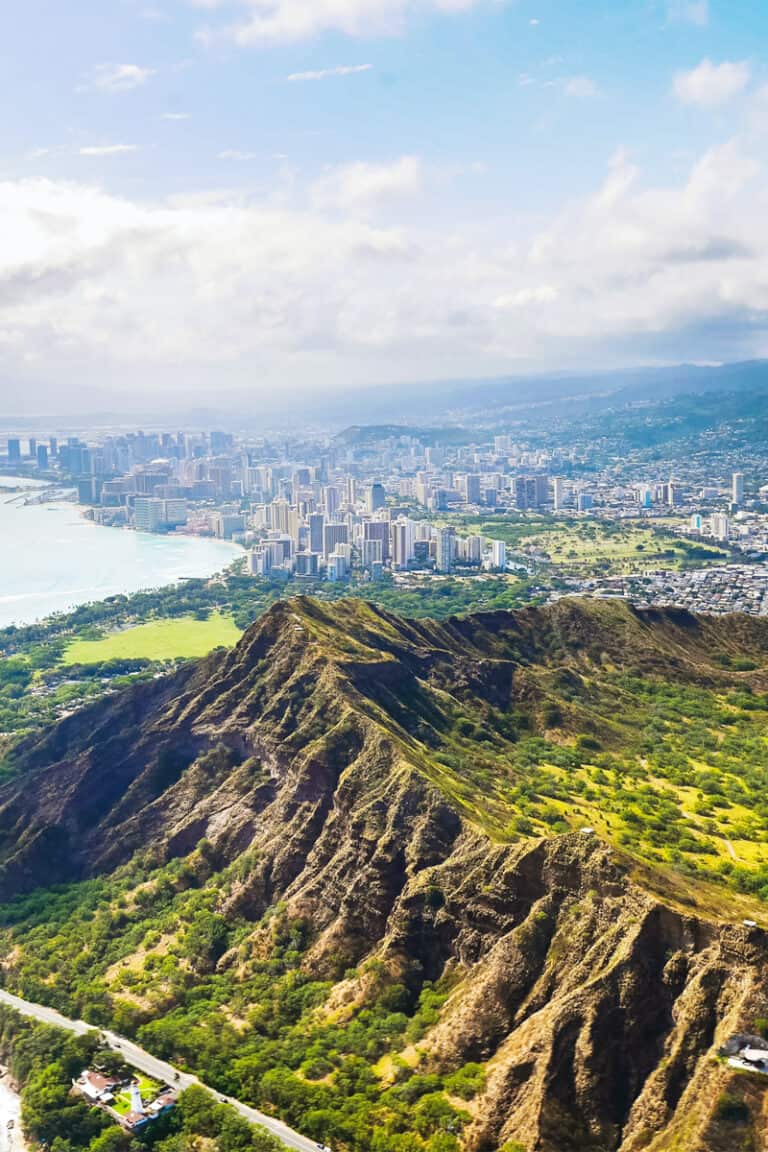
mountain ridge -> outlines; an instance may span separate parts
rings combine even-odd
[[[357,601],[332,605],[303,600],[280,603],[248,631],[237,647],[77,713],[16,749],[16,776],[0,789],[1,897],[47,884],[120,874],[138,857],[158,871],[184,860],[215,911],[223,942],[207,962],[218,978],[246,988],[252,966],[272,954],[276,911],[305,935],[296,971],[327,984],[329,1000],[307,1017],[307,1029],[322,1028],[324,1019],[354,1022],[372,998],[400,985],[410,1006],[430,987],[446,988],[445,999],[417,1046],[424,1068],[450,1071],[479,1062],[487,1077],[463,1121],[462,1148],[490,1152],[514,1140],[529,1152],[710,1151],[734,1136],[717,1111],[718,1094],[734,1091],[745,1104],[743,1139],[765,1140],[764,1097],[714,1058],[720,1043],[765,1015],[766,931],[740,921],[766,918],[750,892],[724,891],[716,874],[691,875],[683,865],[713,838],[704,829],[680,834],[701,839],[669,862],[643,861],[642,843],[622,844],[613,809],[595,833],[584,822],[603,802],[590,797],[603,775],[625,793],[619,758],[632,737],[641,762],[643,700],[631,707],[637,677],[662,688],[671,676],[680,687],[683,713],[701,700],[760,729],[761,716],[728,701],[760,706],[768,683],[768,622],[751,618],[705,618],[674,610],[639,610],[622,603],[564,601],[550,607],[433,622],[407,621]],[[3,940],[5,982],[22,981],[27,952],[43,972],[35,941],[10,925]],[[111,1012],[131,1003],[110,954],[95,970]],[[136,1007],[150,1034],[171,993],[167,978],[151,985]],[[260,1080],[252,1095],[298,1124],[285,1099]],[[671,820],[672,777],[647,822]],[[396,1084],[397,1061],[379,1077],[383,1100]],[[672,739],[682,724],[663,695],[660,715],[672,715]],[[339,1148],[372,1147],[352,1136],[337,1136]],[[128,915],[116,904],[108,913],[116,926]],[[408,1066],[410,1048],[402,1045],[397,1060]]]

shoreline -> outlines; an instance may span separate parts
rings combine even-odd
[[[99,534],[94,531],[79,535],[86,524],[95,530],[112,526],[95,523],[75,502],[56,500],[17,506],[11,492],[5,500],[0,487],[0,530],[12,545],[10,558],[0,578],[0,627],[37,625],[52,615],[70,612],[89,603],[97,603],[114,596],[156,591],[194,579],[214,579],[246,555],[242,546],[233,542],[181,533],[165,535],[128,531]]]
[[[175,530],[171,532],[154,533],[141,531],[128,525],[97,523],[90,514],[94,510],[90,507],[80,509],[79,505],[73,502],[73,506],[79,509],[79,515],[87,522],[98,528],[107,528],[122,532],[129,532],[146,538],[155,539],[159,538],[168,540],[183,539],[188,539],[212,543],[222,543],[239,549],[244,555],[247,551],[246,546],[234,541],[225,540],[215,536],[207,536],[194,533]],[[53,500],[40,503],[67,505],[71,502]]]
[[[0,1152],[28,1152],[28,1145],[24,1138],[21,1126],[21,1112],[22,1102],[18,1086],[4,1066],[0,1066]]]

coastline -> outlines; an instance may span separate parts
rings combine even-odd
[[[0,1152],[27,1152],[29,1146],[24,1138],[21,1126],[21,1099],[15,1083],[8,1072],[0,1066]]]
[[[98,528],[106,528],[122,532],[126,532],[140,536],[155,539],[160,538],[168,540],[183,539],[226,544],[238,549],[243,556],[247,553],[246,547],[234,541],[224,540],[214,536],[203,535],[176,529],[172,532],[158,533],[149,533],[138,530],[126,524],[102,524],[95,521],[91,514],[93,509],[89,507],[84,507],[68,501],[53,500],[42,503],[54,505],[58,504],[64,506],[71,504],[77,509],[82,519]],[[240,558],[236,556],[233,561]]]
[[[166,587],[190,578],[208,579],[217,576],[245,554],[242,546],[232,542],[186,534],[161,535],[134,531],[99,532],[110,526],[94,523],[77,504],[67,501],[18,504],[9,492],[9,499],[4,499],[0,486],[0,532],[13,546],[0,578],[0,627],[31,625],[53,614],[66,611],[116,595],[125,595]]]

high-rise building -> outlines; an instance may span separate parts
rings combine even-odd
[[[744,474],[741,472],[734,472],[732,476],[732,502],[736,505],[742,505],[744,498]]]
[[[340,496],[339,491],[336,487],[328,486],[323,489],[323,504],[325,511],[326,517],[332,517],[336,515],[340,506]]]
[[[333,582],[337,582],[345,579],[348,571],[348,563],[346,558],[342,553],[334,552],[328,557],[327,569],[326,573],[328,581]]]
[[[462,558],[469,564],[479,565],[482,560],[484,538],[480,535],[474,534],[463,539],[463,543],[464,553]]]
[[[325,523],[323,530],[323,555],[326,559],[337,549],[338,545],[347,544],[349,540],[349,530],[347,524],[331,523]]]
[[[274,528],[282,533],[289,533],[290,513],[290,506],[287,500],[283,499],[276,499],[272,504],[272,524]]]
[[[136,530],[148,532],[158,532],[163,524],[164,500],[150,496],[137,496],[134,503],[134,522]]]
[[[374,564],[381,566],[383,557],[382,541],[378,539],[365,539],[362,541],[361,558],[363,568],[370,570]]]
[[[28,443],[28,455],[30,459],[35,460],[37,451],[37,443],[36,438],[30,436]]]
[[[17,438],[9,438],[7,442],[7,448],[8,462],[12,464],[20,462],[21,458],[21,451],[20,440]]]
[[[103,483],[102,478],[93,475],[79,477],[77,482],[78,494],[78,501],[82,504],[98,504],[100,500]]]
[[[393,567],[401,570],[407,568],[415,556],[414,544],[415,540],[415,527],[413,521],[401,516],[391,524],[391,550]]]
[[[549,500],[549,477],[542,475],[516,477],[514,483],[515,500],[518,510],[539,509]]]
[[[255,576],[266,576],[271,568],[271,554],[269,549],[263,546],[257,546],[248,555],[247,565],[250,573]]]
[[[366,501],[367,511],[371,514],[386,506],[386,491],[384,487],[381,483],[375,482],[368,489],[366,495]]]
[[[216,511],[210,518],[211,525],[217,538],[222,539],[231,539],[234,534],[244,531],[245,526],[245,521],[243,516],[239,513],[235,511]],[[160,502],[165,505],[165,501]]]
[[[479,504],[481,500],[481,477],[477,474],[467,474],[464,479],[464,494],[465,502],[469,504]]]
[[[585,512],[589,511],[593,508],[594,502],[592,495],[590,493],[580,492],[577,498],[577,512]]]
[[[390,545],[390,525],[388,521],[384,520],[373,520],[363,522],[363,542],[377,540],[381,542],[381,558],[382,562],[389,560],[391,554]]]
[[[454,543],[455,537],[454,530],[450,528],[441,528],[437,530],[436,545],[436,567],[439,572],[448,573],[452,570],[454,555]]]
[[[714,514],[711,518],[710,525],[712,537],[720,541],[727,541],[730,535],[730,522],[728,516],[721,514]]]
[[[188,519],[188,511],[186,498],[169,498],[163,500],[163,523],[171,527],[181,526],[186,524]]]
[[[56,458],[58,454],[58,444],[57,437],[53,436],[49,436],[49,454],[51,458]]]
[[[233,444],[233,435],[221,431],[215,430],[210,433],[210,446],[211,454],[215,456],[220,455],[224,455],[232,450]]]
[[[561,477],[555,477],[553,480],[553,493],[554,511],[559,512],[564,508],[566,496],[566,481]]]
[[[44,445],[38,445],[36,455],[38,468],[45,471],[48,467],[48,448]]]
[[[319,555],[311,551],[301,551],[296,553],[295,558],[295,569],[297,576],[310,577],[315,577],[318,575]]]
[[[502,571],[506,569],[506,543],[501,540],[491,540],[491,566],[495,569]]]
[[[309,538],[309,548],[311,552],[322,555],[324,546],[324,531],[325,519],[322,513],[313,513],[308,516]]]

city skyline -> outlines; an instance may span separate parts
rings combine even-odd
[[[768,190],[762,158],[768,91],[760,47],[768,31],[768,15],[743,2],[601,3],[351,0],[336,4],[254,0],[237,4],[126,3],[107,13],[91,2],[56,11],[38,2],[9,14],[1,83],[6,104],[23,108],[25,115],[7,119],[0,136],[5,234],[0,269],[4,287],[0,337],[0,387],[6,411],[57,404],[90,411],[143,396],[162,402],[248,397],[303,396],[408,381],[687,360],[709,362],[766,355],[763,206]]]

